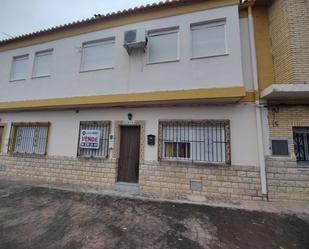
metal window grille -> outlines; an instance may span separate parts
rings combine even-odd
[[[161,121],[159,124],[160,129],[159,134],[160,149],[159,154],[161,159],[199,162],[222,163],[230,163],[229,121],[220,121],[212,120],[208,121]]]
[[[108,121],[82,121],[81,123],[80,121],[79,135],[79,139],[81,134],[80,134],[82,130],[99,130],[100,132],[100,138],[99,147],[98,149],[92,148],[81,148],[80,145],[80,138],[78,141],[78,150],[77,154],[79,157],[100,158],[107,158],[108,156],[108,145],[110,126],[110,122]]]
[[[293,128],[294,147],[295,151],[296,158],[298,162],[309,163],[309,128]],[[308,165],[309,167],[309,164],[307,164]]]
[[[13,142],[12,151],[15,153],[38,154],[44,154],[46,153],[47,143],[48,136],[49,124],[35,124],[30,123],[26,124],[13,124],[13,127],[12,125],[14,131],[13,136]]]

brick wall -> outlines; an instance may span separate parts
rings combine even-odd
[[[294,200],[309,201],[309,169],[302,169],[297,167],[297,162],[293,159],[289,159],[277,157],[270,157],[266,159],[267,171],[268,193],[270,200]]]
[[[283,137],[289,139],[289,147],[292,158],[295,158],[294,153],[293,136],[293,132],[292,127],[309,127],[309,106],[276,106],[274,107],[270,107],[268,110],[269,125],[269,129],[270,137]]]
[[[272,42],[272,50],[274,65],[274,75],[276,83],[290,83],[309,82],[309,10],[307,0],[274,0],[270,6],[269,10],[270,30],[270,34]]]
[[[291,42],[291,52],[293,56],[294,74],[294,82],[305,82],[309,83],[309,11],[307,3],[307,0],[289,0],[287,6],[288,10],[289,22],[289,26]]]
[[[184,197],[193,197],[223,199],[235,199],[258,200],[262,200],[261,192],[259,168],[253,166],[249,167],[245,166],[211,166],[182,163],[168,162],[154,162],[141,165],[140,178],[140,185],[143,192],[175,198]],[[190,181],[193,181],[202,183],[202,190],[190,190]]]
[[[268,157],[266,161],[266,165],[268,188],[270,199],[291,200],[309,200],[309,168],[307,169],[298,167],[294,153],[293,134],[293,127],[309,127],[309,106],[277,106],[268,109],[269,117],[269,127],[270,137],[274,138],[278,137],[283,138],[287,138],[289,142],[290,157]]]

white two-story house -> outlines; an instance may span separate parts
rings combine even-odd
[[[116,188],[123,185],[135,186],[142,192],[171,197],[205,197],[261,199],[263,195],[263,166],[259,124],[262,113],[258,113],[254,100],[254,66],[252,62],[252,47],[250,43],[250,20],[240,15],[239,0],[215,0],[193,1],[188,0],[166,2],[96,17],[78,22],[32,33],[0,42],[0,135],[1,139],[0,176],[20,180],[59,186],[98,188]]]

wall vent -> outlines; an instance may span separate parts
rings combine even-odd
[[[203,185],[201,181],[192,181],[191,179],[190,184],[190,189],[196,191],[202,191],[203,189]]]
[[[288,141],[287,139],[272,139],[271,142],[271,147],[272,155],[275,156],[289,156],[289,152]]]
[[[7,166],[5,165],[0,165],[0,171],[6,171],[7,170]]]

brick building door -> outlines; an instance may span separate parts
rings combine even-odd
[[[138,181],[139,168],[140,146],[140,126],[122,126],[120,132],[120,150],[118,166],[118,181],[121,182],[137,183]]]

